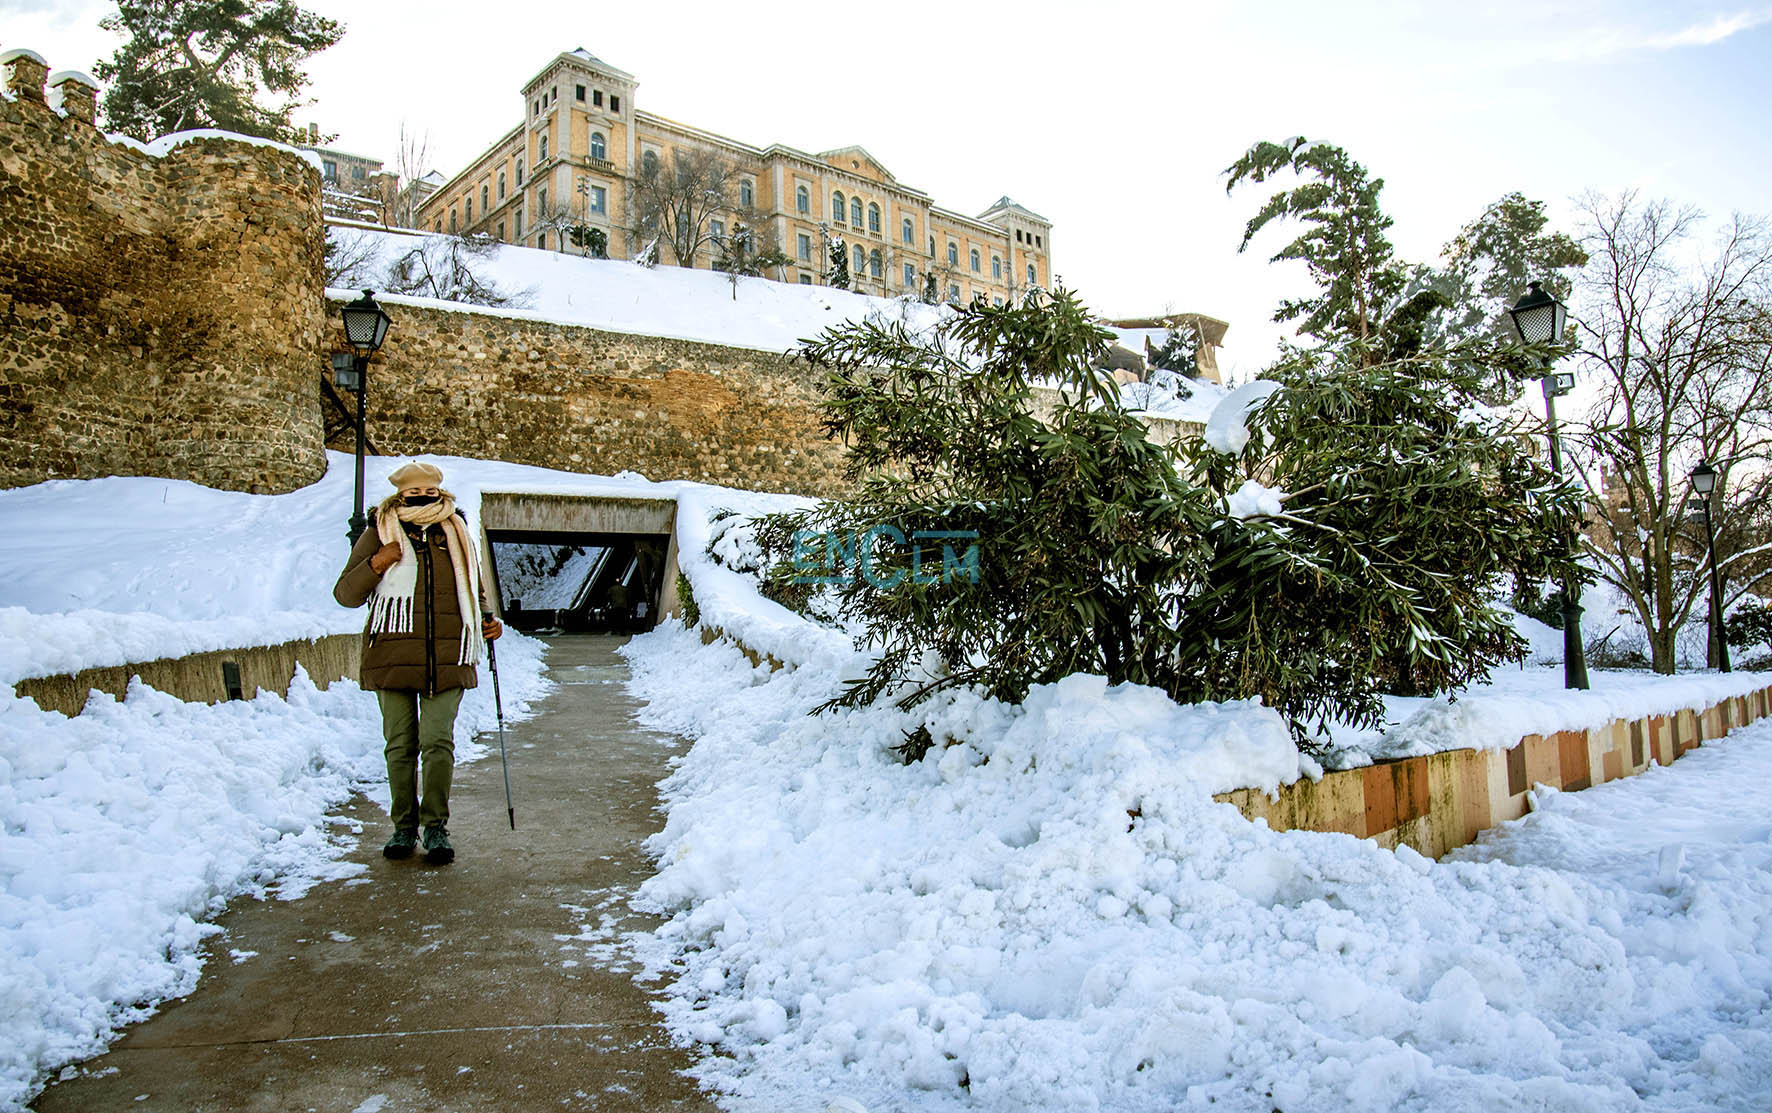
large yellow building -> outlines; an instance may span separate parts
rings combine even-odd
[[[955,301],[1012,299],[1031,286],[1050,286],[1051,222],[1005,197],[975,218],[937,206],[923,191],[904,185],[859,145],[813,154],[777,144],[762,149],[645,112],[635,107],[636,78],[579,49],[557,56],[524,86],[525,119],[429,196],[418,209],[415,225],[437,232],[486,233],[503,242],[577,253],[585,246],[564,241],[567,227],[601,229],[612,257],[629,258],[657,237],[662,262],[710,268],[740,223],[762,233],[791,260],[768,275],[789,282],[823,284],[830,265],[828,249],[840,241],[850,262],[853,290],[880,295],[923,293],[932,274],[938,296]],[[669,237],[633,229],[629,192],[644,172],[671,172],[682,159],[712,156],[731,170],[732,185],[724,202],[709,213],[690,259],[674,259]]]

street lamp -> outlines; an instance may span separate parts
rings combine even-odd
[[[1720,671],[1728,674],[1731,668],[1723,625],[1722,602],[1719,576],[1715,558],[1715,534],[1711,510],[1712,497],[1718,483],[1718,472],[1706,461],[1702,461],[1690,472],[1689,479],[1692,490],[1701,500],[1707,537],[1707,562],[1709,566],[1710,594],[1710,629],[1717,648],[1717,658]]]
[[[362,297],[342,307],[341,312],[347,342],[356,353],[334,353],[331,359],[337,387],[356,393],[356,463],[353,511],[347,536],[354,543],[368,525],[364,510],[364,476],[366,437],[366,380],[369,360],[384,342],[391,319],[373,299],[373,291],[365,289]]]
[[[1528,344],[1560,340],[1568,317],[1564,304],[1543,290],[1539,282],[1531,282],[1527,293],[1508,312],[1521,339]],[[1576,595],[1576,580],[1572,573],[1561,586],[1564,637],[1565,687],[1569,689],[1587,689],[1589,684],[1580,627],[1581,607]],[[1548,363],[1541,378],[1547,413],[1547,430],[1553,475],[1562,476],[1561,449],[1554,399],[1573,390],[1575,377],[1570,373],[1557,373]]]

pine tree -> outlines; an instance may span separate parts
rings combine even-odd
[[[94,74],[109,87],[102,103],[108,127],[145,142],[176,131],[210,127],[286,142],[301,141],[291,115],[303,102],[297,98],[309,81],[300,63],[337,42],[345,30],[339,22],[310,13],[289,0],[119,0],[117,12],[101,20],[100,27],[129,36],[110,60],[97,63]],[[287,98],[275,106],[258,103],[261,94]]]
[[[1287,170],[1307,180],[1272,195],[1246,226],[1238,252],[1245,250],[1254,236],[1273,221],[1291,217],[1308,225],[1303,233],[1272,256],[1272,261],[1297,260],[1305,263],[1320,292],[1312,297],[1282,301],[1273,318],[1279,322],[1299,320],[1298,332],[1322,341],[1371,341],[1377,337],[1384,307],[1404,288],[1406,274],[1385,234],[1393,222],[1378,206],[1383,179],[1374,179],[1340,147],[1296,137],[1280,143],[1258,142],[1226,170],[1228,193],[1244,182],[1262,183]]]

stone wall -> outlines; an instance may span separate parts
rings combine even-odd
[[[11,96],[0,100],[0,438],[9,448],[0,461],[0,486],[18,486],[48,479],[140,474],[180,478],[236,490],[282,493],[313,481],[325,470],[317,374],[324,244],[318,170],[296,153],[225,138],[197,139],[155,156],[132,144],[108,141],[93,125],[91,87],[78,79],[59,83],[53,108],[44,95],[45,64],[27,52],[9,52],[0,62]]]
[[[628,334],[382,298],[393,321],[385,344],[370,366],[368,408],[370,437],[383,455],[433,453],[480,457],[602,475],[631,469],[655,480],[687,479],[772,491],[826,495],[841,488],[842,446],[825,438],[819,426],[817,378],[810,368],[786,356],[758,350]],[[322,343],[336,345],[339,331],[336,303],[332,304]],[[333,447],[348,451],[355,445],[345,433]]]

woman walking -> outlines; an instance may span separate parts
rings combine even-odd
[[[496,618],[474,619],[491,611],[485,602],[478,554],[452,495],[441,487],[442,471],[429,464],[409,461],[387,477],[396,490],[376,508],[371,525],[358,538],[333,590],[336,600],[347,608],[370,604],[361,653],[360,685],[376,692],[381,709],[394,831],[382,852],[389,859],[410,858],[421,839],[426,862],[443,865],[455,859],[447,828],[454,753],[453,726],[463,692],[477,686],[476,666],[485,641],[496,640],[503,630]]]

